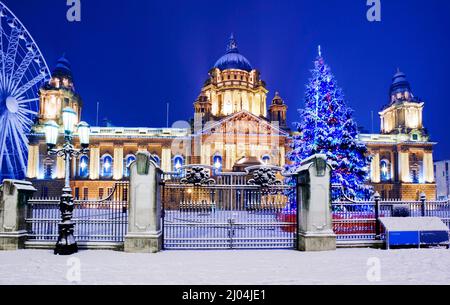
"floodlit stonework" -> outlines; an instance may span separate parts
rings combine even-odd
[[[153,155],[161,169],[166,172],[176,171],[186,164],[202,164],[212,166],[214,170],[223,172],[240,171],[247,165],[268,164],[282,167],[287,163],[286,154],[289,150],[291,132],[286,121],[287,106],[277,91],[268,106],[268,91],[260,74],[239,51],[233,35],[228,42],[226,54],[219,59],[210,71],[198,97],[194,102],[194,119],[179,128],[119,127],[91,127],[91,138],[90,153],[73,161],[71,182],[75,197],[82,199],[104,198],[113,190],[115,182],[129,179],[129,166],[139,151],[148,152]],[[423,191],[429,199],[435,199],[436,193],[433,160],[433,147],[436,143],[431,142],[422,120],[424,102],[414,96],[404,73],[399,71],[394,77],[390,92],[389,103],[380,111],[381,134],[360,134],[360,140],[366,143],[373,158],[370,170],[370,182],[383,198],[392,198],[408,200],[416,200]],[[60,189],[55,182],[64,178],[64,159],[47,156],[43,125],[50,119],[60,123],[62,108],[69,106],[75,110],[81,120],[83,103],[74,86],[70,63],[64,57],[59,60],[50,82],[40,90],[40,109],[39,118],[29,137],[28,179],[32,180],[38,191],[38,196],[58,196]],[[78,140],[75,134],[75,145],[79,146]]]
[[[388,199],[418,200],[422,192],[430,199],[436,199],[436,190],[433,161],[433,147],[436,143],[430,141],[429,135],[423,124],[422,117],[424,102],[415,97],[412,92],[411,87],[404,73],[398,71],[394,76],[390,91],[390,100],[380,113],[381,125],[381,134],[360,134],[360,140],[366,143],[373,158],[371,165],[371,171],[370,180],[375,189],[383,198]]]

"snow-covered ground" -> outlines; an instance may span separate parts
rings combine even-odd
[[[450,251],[445,249],[400,250],[390,251],[370,249],[341,249],[334,252],[305,253],[289,250],[269,251],[169,251],[156,254],[132,254],[110,251],[83,251],[74,256],[66,257],[54,256],[51,251],[39,250],[25,250],[9,252],[0,252],[0,284],[71,284],[70,280],[80,280],[80,284],[183,284],[191,285],[226,284],[251,284],[255,285],[278,284],[288,285],[295,284],[450,284]]]

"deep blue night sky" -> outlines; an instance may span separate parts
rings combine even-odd
[[[370,24],[366,18],[366,0],[305,0],[297,1],[239,0],[218,1],[82,0],[82,23],[69,23],[66,19],[66,0],[3,0],[25,25],[36,40],[51,68],[64,51],[72,62],[76,88],[84,100],[84,119],[94,125],[97,101],[101,101],[100,118],[108,117],[114,125],[160,127],[165,125],[166,101],[171,103],[170,121],[187,120],[193,115],[193,104],[209,70],[220,56],[224,54],[227,40],[231,32],[235,33],[240,50],[261,73],[268,86],[270,101],[277,89],[289,106],[288,117],[291,122],[298,120],[296,109],[303,107],[304,92],[317,51],[317,45],[321,44],[325,58],[346,95],[347,101],[355,110],[358,123],[371,131],[371,111],[375,112],[375,131],[379,131],[379,119],[377,113],[388,100],[388,91],[392,76],[398,67],[407,74],[415,94],[425,101],[424,123],[429,130],[433,140],[438,142],[435,159],[450,158],[450,140],[448,133],[450,106],[449,100],[450,40],[450,0],[382,0],[382,22]]]

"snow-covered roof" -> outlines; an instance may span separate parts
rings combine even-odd
[[[449,231],[448,227],[444,224],[440,218],[432,217],[404,217],[406,218],[398,217],[387,217],[385,218],[380,218],[381,222],[388,231],[445,231]]]

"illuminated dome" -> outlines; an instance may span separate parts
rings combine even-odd
[[[227,53],[218,60],[214,66],[216,68],[220,69],[221,71],[229,69],[236,69],[243,70],[249,72],[253,70],[251,65],[249,61],[245,57],[239,53],[235,39],[233,33],[230,38],[229,43],[227,47]]]
[[[66,57],[64,53],[63,56],[60,58],[59,58],[56,66],[52,74],[52,76],[57,77],[66,77],[70,79],[72,79],[72,74],[71,65],[69,61]]]
[[[418,102],[418,101],[414,96],[412,92],[410,84],[406,77],[405,73],[402,72],[398,69],[396,74],[394,75],[392,83],[390,89],[390,94],[391,104],[394,103],[401,101]]]
[[[392,84],[390,90],[390,94],[402,93],[406,91],[411,92],[411,88],[410,84],[407,79],[405,73],[402,72],[398,69],[396,74],[394,75]]]

